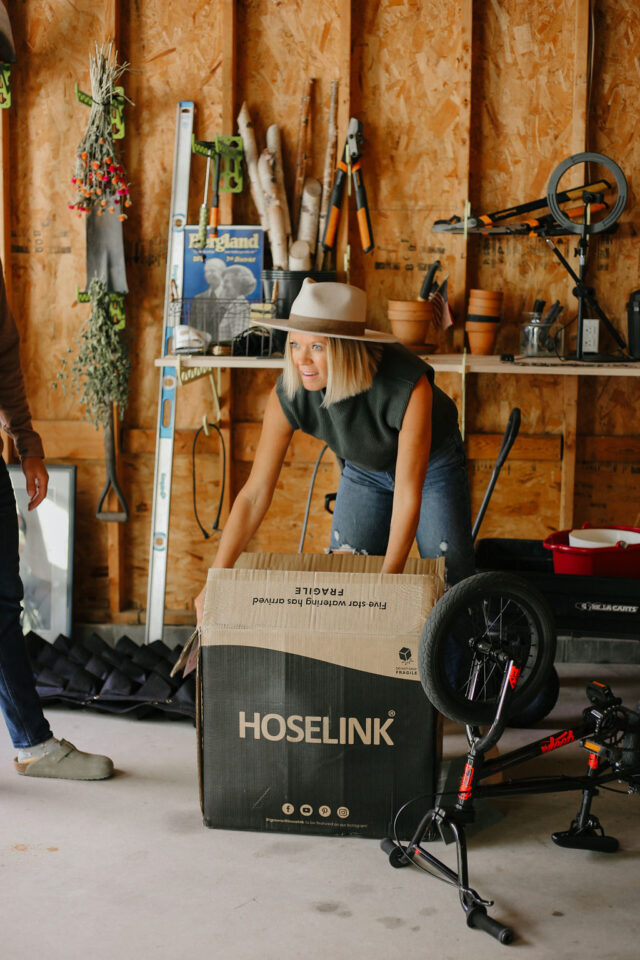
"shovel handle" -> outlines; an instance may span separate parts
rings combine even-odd
[[[519,431],[521,420],[521,412],[519,408],[514,408],[511,413],[504,433],[502,442],[490,480],[477,516],[472,529],[472,540],[475,541],[487,508],[500,471],[511,449]]]
[[[521,412],[519,408],[514,408],[511,412],[505,431],[496,462],[496,469],[500,470],[504,463],[513,445],[518,434],[521,422]]]
[[[129,518],[129,510],[123,494],[117,482],[115,467],[115,444],[113,422],[113,411],[111,408],[104,430],[105,461],[107,478],[96,511],[96,518],[101,521],[112,522],[126,522]],[[116,494],[121,510],[117,511],[108,511],[102,509],[110,489]]]

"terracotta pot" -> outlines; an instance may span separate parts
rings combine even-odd
[[[488,355],[493,353],[499,327],[499,323],[486,322],[466,321],[465,328],[470,352],[473,354]]]
[[[401,343],[412,345],[420,345],[424,344],[427,334],[429,325],[429,320],[421,317],[415,318],[403,317],[403,318],[389,316],[392,333],[396,336]]]
[[[390,300],[388,303],[388,309],[387,311],[389,316],[403,316],[420,317],[430,319],[433,312],[433,305],[427,301],[406,301]]]
[[[430,324],[433,318],[433,306],[429,301],[409,300],[388,300],[388,317],[392,331],[401,343],[408,345],[424,345]]]
[[[470,298],[484,299],[487,300],[497,300],[502,301],[503,297],[503,291],[492,291],[480,289],[470,289],[469,294]]]
[[[488,291],[474,289],[470,290],[467,314],[475,319],[483,317],[494,319],[499,319],[502,308],[503,294],[499,291]]]
[[[470,301],[467,310],[468,315],[492,318],[499,318],[501,314],[502,309],[501,305],[490,306],[483,303],[479,303]]]

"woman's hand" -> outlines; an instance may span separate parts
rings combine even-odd
[[[44,461],[41,457],[26,457],[22,460],[21,467],[26,479],[26,487],[29,498],[28,509],[30,511],[36,508],[46,497],[48,486],[48,473],[45,466]]]

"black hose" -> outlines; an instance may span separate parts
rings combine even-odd
[[[311,502],[313,490],[318,469],[323,456],[328,447],[325,443],[316,460],[310,483],[304,517],[300,540],[298,549],[298,553],[302,553],[306,534]]]
[[[222,460],[221,486],[217,512],[215,520],[212,526],[213,531],[219,531],[219,522],[222,509],[225,487],[226,465],[226,448],[223,435],[217,424],[208,423],[207,428],[215,430],[219,435]],[[204,423],[196,432],[192,446],[192,493],[194,514],[197,523],[205,539],[209,539],[210,535],[205,529],[200,521],[197,510],[196,501],[196,469],[195,465],[196,443],[199,435],[204,429]]]

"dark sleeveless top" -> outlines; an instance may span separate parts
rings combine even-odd
[[[378,472],[394,470],[398,448],[398,436],[409,399],[416,382],[425,373],[433,389],[431,454],[435,453],[443,443],[457,431],[457,409],[455,403],[435,385],[433,368],[400,344],[384,344],[382,357],[371,386],[367,391],[323,408],[324,391],[308,391],[301,385],[291,401],[284,394],[281,375],[277,381],[276,390],[282,409],[291,426],[324,441],[340,459],[347,460],[364,469]]]

